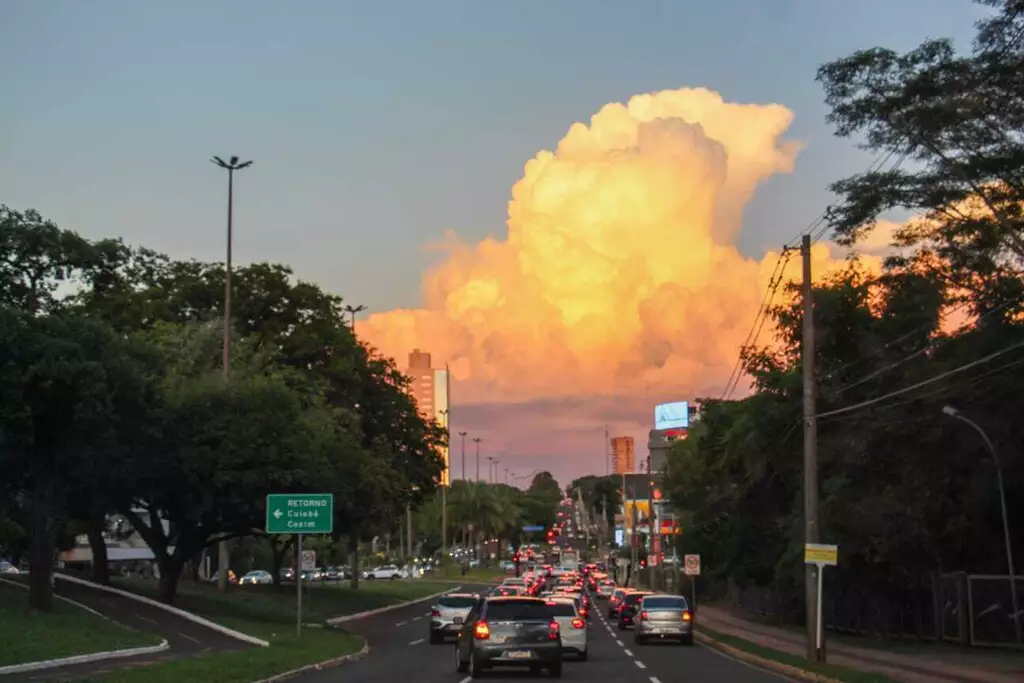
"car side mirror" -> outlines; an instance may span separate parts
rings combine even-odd
[[[459,616],[455,616],[452,621],[453,625],[460,625],[464,624],[464,620],[463,617]]]

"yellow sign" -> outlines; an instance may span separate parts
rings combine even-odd
[[[827,566],[837,566],[838,562],[838,545],[807,543],[805,546],[805,564],[815,564]]]
[[[645,500],[634,500],[630,501],[626,501],[625,506],[626,517],[625,522],[627,527],[633,523],[634,519],[633,515],[635,508],[636,514],[635,520],[638,523],[646,521],[650,514],[650,508],[649,501]]]

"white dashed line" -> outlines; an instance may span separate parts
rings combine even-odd
[[[467,677],[463,679],[458,683],[471,683],[469,682],[473,679],[472,678],[467,676]]]
[[[394,625],[397,627],[401,627],[407,624],[409,622],[405,621],[400,621],[402,622],[398,622]]]
[[[624,645],[622,641],[616,638],[615,640],[616,644],[620,646],[620,647],[624,647]]]
[[[657,677],[651,676],[650,679],[650,683],[661,683],[659,679]]]
[[[409,643],[410,647],[411,646],[417,645],[423,643],[427,639],[423,638],[420,638],[422,639],[415,640]]]
[[[633,653],[628,649],[624,649],[624,652],[627,656],[632,657],[633,655]]]
[[[420,616],[415,616],[417,617],[413,617],[412,621],[417,621],[422,619],[424,617]]]
[[[634,664],[639,668],[642,669],[646,669],[646,667],[644,663],[638,660],[634,660]]]

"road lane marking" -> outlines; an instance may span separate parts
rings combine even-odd
[[[412,646],[420,644],[425,642],[426,638],[420,638],[420,639],[410,642],[409,645]]]
[[[202,645],[202,643],[197,639],[183,633],[179,632],[176,634],[198,645]]]
[[[642,669],[646,669],[646,667],[644,663],[638,660],[634,660],[634,664],[639,668]]]
[[[420,616],[415,616],[417,617],[413,617],[412,621],[417,621],[422,619],[424,617]]]
[[[469,682],[473,679],[471,677],[467,676],[467,677],[463,679],[458,683],[471,683]]]
[[[659,679],[657,677],[651,676],[650,679],[650,683],[661,683]]]
[[[409,622],[405,621],[400,621],[395,624],[396,627],[401,627],[407,624]]]
[[[632,657],[633,655],[633,654],[629,649],[625,648],[624,647],[624,652],[627,656]]]

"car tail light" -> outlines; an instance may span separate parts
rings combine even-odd
[[[641,620],[645,620],[648,619],[648,614],[646,611],[642,611],[640,614],[640,618]]]
[[[588,611],[586,608],[583,608],[579,610],[579,612],[580,614],[585,617],[587,615]]]
[[[485,640],[489,639],[489,626],[485,621],[481,621],[476,624],[474,630],[474,637],[478,640]]]
[[[572,619],[572,627],[576,629],[581,629],[585,628],[585,623],[583,619],[577,618]]]
[[[692,617],[691,613],[687,610],[682,611],[682,621],[687,622],[688,622],[692,621]]]
[[[432,617],[439,617],[441,612],[437,609],[432,609],[431,614]]]
[[[549,622],[549,632],[548,634],[549,640],[557,640],[559,636],[559,631],[560,631],[558,623],[555,621]]]

